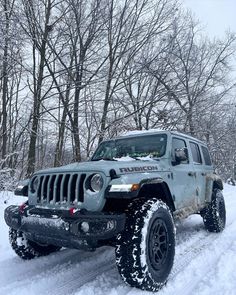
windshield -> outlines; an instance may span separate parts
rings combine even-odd
[[[119,159],[123,157],[130,157],[136,159],[147,157],[154,158],[159,158],[165,154],[167,138],[167,134],[157,134],[155,135],[150,135],[126,138],[122,139],[112,140],[101,143],[95,152],[92,158],[92,161],[101,160],[114,160]]]

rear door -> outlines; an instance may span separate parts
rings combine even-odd
[[[203,204],[204,204],[205,200],[206,184],[206,174],[205,169],[203,163],[203,161],[200,150],[200,147],[198,143],[191,141],[189,142],[193,163],[193,172],[196,183],[196,189],[197,201],[198,205]]]

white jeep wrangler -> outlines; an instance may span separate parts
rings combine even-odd
[[[42,255],[46,255],[63,247],[92,250],[104,245],[115,246],[117,267],[124,281],[130,285],[139,288],[152,291],[159,290],[165,283],[173,265],[175,249],[175,232],[174,219],[183,218],[193,214],[201,214],[206,229],[211,232],[221,232],[225,226],[226,216],[224,200],[222,193],[223,185],[221,179],[214,172],[208,150],[204,143],[192,137],[175,132],[167,131],[151,131],[138,134],[134,133],[102,142],[98,147],[90,161],[36,172],[31,179],[18,187],[15,194],[28,196],[28,201],[21,206],[10,206],[5,211],[5,220],[10,228],[10,243],[17,254],[24,259],[30,259]]]

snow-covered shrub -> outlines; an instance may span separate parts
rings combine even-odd
[[[17,178],[16,180],[15,174],[13,169],[6,168],[1,170],[0,171],[0,191],[5,191],[5,190],[9,191],[13,191],[17,183]]]
[[[236,180],[231,177],[227,179],[227,183],[234,186],[236,185]]]

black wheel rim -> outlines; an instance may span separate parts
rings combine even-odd
[[[148,242],[148,252],[150,261],[153,268],[153,269],[158,270],[157,271],[161,269],[164,264],[165,264],[168,253],[168,248],[169,240],[167,228],[165,222],[161,219],[156,219],[153,223],[150,230]]]

